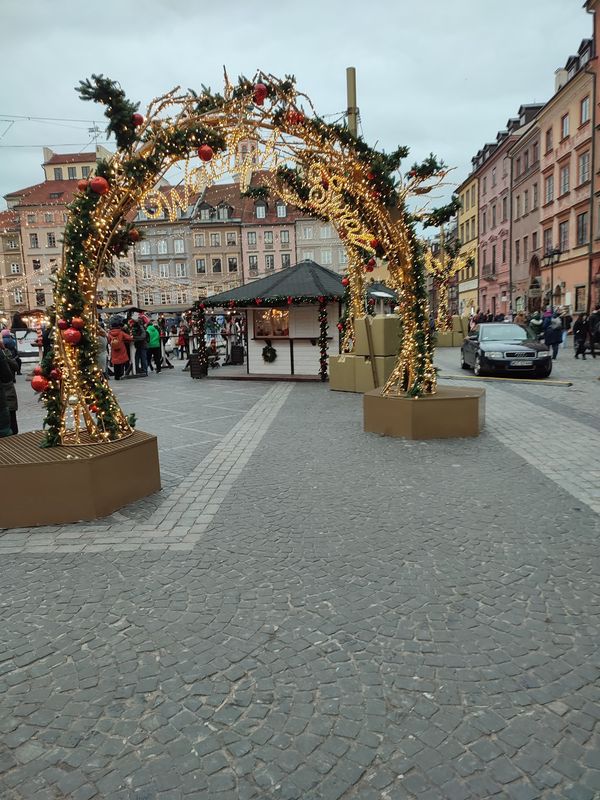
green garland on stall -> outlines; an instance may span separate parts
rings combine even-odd
[[[328,377],[328,341],[327,337],[328,331],[327,301],[322,296],[319,300],[318,320],[319,324],[319,338],[318,342],[319,350],[319,374],[321,381],[325,382]]]

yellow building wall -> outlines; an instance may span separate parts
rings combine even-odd
[[[459,310],[462,315],[468,316],[472,308],[476,310],[478,305],[478,178],[467,179],[459,188],[458,193],[462,205],[457,215],[458,235],[461,244],[460,255],[472,259],[472,264],[459,272]]]

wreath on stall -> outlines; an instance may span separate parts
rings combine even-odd
[[[276,360],[277,356],[277,352],[275,348],[271,346],[271,341],[267,340],[265,346],[262,351],[262,355],[263,359],[266,363],[272,363]]]

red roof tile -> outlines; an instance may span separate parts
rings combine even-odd
[[[18,231],[19,227],[18,215],[13,210],[9,210],[0,212],[0,232],[5,232]]]
[[[96,152],[87,152],[85,153],[54,154],[48,161],[44,162],[44,166],[59,164],[82,163],[96,162]]]
[[[71,202],[77,189],[77,180],[68,181],[64,180],[62,181],[47,181],[4,195],[8,199],[19,198],[18,206],[48,205],[64,205]],[[55,198],[51,195],[60,195]]]

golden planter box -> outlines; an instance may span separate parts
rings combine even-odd
[[[437,331],[435,337],[435,347],[454,347],[453,338],[454,334],[451,332]]]
[[[341,355],[329,357],[329,383],[330,389],[337,391],[341,391],[356,392],[355,368],[356,356],[352,354],[341,354]]]
[[[372,364],[370,357],[357,356],[355,364],[355,391],[363,393],[373,390],[375,388]],[[377,377],[377,386],[382,387],[385,383],[392,372],[396,362],[396,355],[392,356],[376,356],[374,360]]]
[[[353,353],[360,356],[370,356],[366,327],[367,323],[371,325],[374,356],[396,356],[400,349],[400,318],[396,315],[366,317],[355,320],[355,341]]]

